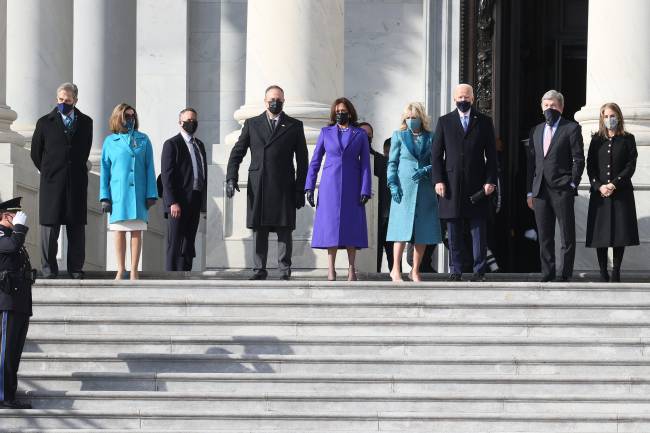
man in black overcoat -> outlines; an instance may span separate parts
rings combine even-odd
[[[207,197],[207,164],[205,148],[203,142],[196,137],[195,133],[198,127],[198,116],[196,110],[192,108],[184,108],[179,115],[180,133],[164,142],[161,158],[161,179],[163,190],[163,201],[165,208],[165,216],[168,220],[166,263],[166,271],[191,271],[193,259],[196,255],[195,248],[195,240],[201,213],[206,211]]]
[[[82,278],[85,258],[85,227],[87,220],[88,159],[92,145],[93,120],[76,108],[78,91],[77,86],[71,83],[63,83],[57,90],[57,106],[48,114],[40,118],[37,122],[31,144],[31,157],[36,167],[40,171],[39,220],[41,227],[41,255],[42,275],[47,278],[55,278],[59,272],[57,262],[58,239],[61,225],[65,225],[68,239],[67,270],[72,278]]]
[[[473,273],[472,280],[483,281],[486,268],[487,238],[486,225],[488,214],[488,200],[484,197],[493,193],[497,182],[497,168],[495,134],[491,118],[481,113],[472,106],[474,99],[473,88],[467,84],[461,84],[456,87],[454,94],[457,109],[439,118],[432,145],[432,181],[439,198],[439,214],[441,221],[446,219],[450,254],[450,281],[460,281],[461,277],[465,245],[464,238],[464,227],[468,224],[472,236],[473,264]],[[474,202],[469,198],[475,196]]]
[[[265,100],[266,112],[245,121],[239,138],[232,150],[228,161],[226,193],[229,199],[238,191],[239,165],[250,148],[251,160],[248,172],[247,197],[247,227],[253,230],[255,247],[254,262],[254,276],[250,279],[261,280],[266,279],[267,273],[266,268],[269,232],[276,232],[278,239],[278,263],[282,279],[289,279],[291,274],[292,234],[296,224],[296,211],[305,205],[304,188],[308,165],[308,154],[302,122],[287,115],[282,111],[284,100],[284,91],[278,86],[272,85],[265,91]],[[294,168],[294,156],[296,163]]]
[[[25,238],[28,231],[27,222],[27,215],[21,211],[21,197],[17,197],[0,204],[0,409],[30,409],[31,405],[16,400],[16,394],[18,383],[17,375],[32,313],[32,295],[31,288],[34,280],[28,253],[24,246]]]
[[[585,165],[582,134],[580,125],[561,116],[564,106],[564,96],[559,92],[550,89],[543,95],[541,105],[545,121],[532,128],[529,139],[529,155],[527,177],[528,195],[527,199],[529,207],[534,210],[538,231],[542,276],[541,282],[552,281],[556,276],[555,243],[555,225],[557,220],[561,233],[561,247],[560,262],[562,270],[558,280],[567,281],[571,279],[574,265],[576,236],[575,227],[574,201]]]

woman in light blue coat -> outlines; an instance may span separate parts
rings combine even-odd
[[[114,108],[109,122],[112,133],[103,142],[101,162],[99,199],[102,204],[102,210],[110,215],[108,229],[115,232],[115,247],[117,258],[117,269],[116,279],[121,279],[125,270],[126,232],[131,232],[131,279],[138,279],[138,269],[141,249],[142,231],[147,230],[148,209],[156,203],[157,192],[152,145],[147,135],[138,131],[139,123],[135,109],[127,104],[121,103]]]
[[[402,115],[401,126],[392,136],[387,172],[387,179],[392,198],[386,240],[394,242],[394,263],[390,274],[393,281],[402,281],[401,266],[406,241],[414,244],[413,267],[410,278],[414,281],[421,281],[419,269],[426,245],[441,243],[441,228],[438,213],[438,201],[430,179],[431,167],[431,153],[432,133],[428,118],[421,103],[414,102],[407,105]]]

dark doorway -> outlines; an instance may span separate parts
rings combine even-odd
[[[527,230],[535,229],[534,216],[526,205],[526,175],[527,139],[531,128],[543,120],[540,105],[541,96],[549,89],[559,90],[565,97],[564,117],[573,120],[574,115],[586,102],[586,75],[588,0],[557,0],[535,1],[507,0],[464,0],[462,16],[464,32],[461,61],[461,81],[491,89],[490,100],[476,101],[482,110],[491,112],[495,123],[499,155],[502,199],[500,212],[494,216],[490,231],[490,247],[502,272],[539,272],[538,243],[525,235]],[[481,54],[485,59],[485,25],[486,7],[491,9],[494,29],[491,33],[491,80],[487,83],[479,82],[485,74],[473,65],[481,64]]]

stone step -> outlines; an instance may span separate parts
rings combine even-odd
[[[551,374],[563,375],[578,374],[601,375],[650,375],[650,359],[631,360],[626,358],[575,357],[570,354],[555,358],[544,357],[514,358],[496,356],[482,357],[448,357],[444,355],[418,358],[363,356],[250,355],[216,354],[169,354],[123,353],[106,356],[89,354],[53,353],[31,353],[23,354],[21,365],[22,371],[100,372],[205,373],[255,373],[322,374],[379,374],[394,375],[453,374]]]
[[[269,412],[249,413],[236,413],[180,410],[172,411],[152,411],[146,410],[112,411],[34,410],[27,411],[3,410],[3,428],[12,431],[29,428],[54,429],[102,428],[164,431],[183,429],[187,431],[209,428],[218,431],[290,431],[315,432],[331,431],[360,433],[381,431],[396,432],[464,433],[513,432],[544,433],[556,432],[577,433],[633,433],[650,431],[650,415],[642,413],[638,414],[595,413],[551,414],[521,412],[516,414],[500,413],[483,413],[441,412],[433,414],[386,412],[352,413],[345,414],[321,412],[299,413],[273,413]]]
[[[303,300],[279,299],[238,301],[219,299],[200,299],[188,296],[170,299],[134,299],[103,295],[90,299],[67,300],[59,299],[37,299],[34,304],[35,317],[64,318],[71,315],[82,316],[122,318],[135,317],[217,317],[240,318],[254,317],[329,318],[373,318],[377,317],[450,319],[470,317],[487,320],[502,318],[514,321],[555,319],[560,320],[586,320],[596,317],[615,319],[630,319],[650,321],[650,295],[645,303],[615,302],[600,303],[570,299],[563,302],[531,301],[527,303],[507,301],[470,302],[466,300],[446,301],[413,301],[407,302],[395,300],[335,300],[307,299]]]
[[[505,374],[477,375],[426,375],[354,374],[338,374],[236,373],[157,373],[77,372],[27,371],[21,370],[19,377],[19,388],[26,391],[56,390],[69,392],[80,391],[140,391],[201,392],[234,393],[239,392],[284,393],[296,392],[311,393],[339,393],[343,395],[356,392],[408,394],[433,392],[464,393],[480,393],[497,397],[513,393],[526,394],[538,393],[559,395],[592,393],[599,396],[650,395],[650,376],[634,376],[626,375],[612,376]]]
[[[362,393],[356,392],[343,395],[339,393],[255,393],[149,392],[84,391],[78,392],[34,391],[26,393],[25,398],[30,401],[35,409],[88,410],[176,410],[189,407],[193,411],[214,411],[252,413],[260,412],[308,413],[312,412],[353,413],[379,411],[430,413],[447,412],[478,413],[519,413],[523,412],[568,414],[573,413],[650,413],[650,396],[595,396],[591,394],[573,395],[536,394],[530,395],[523,394],[485,395],[472,392],[457,394],[437,392],[414,394],[376,393]]]
[[[179,336],[167,337],[129,335],[74,335],[55,337],[46,335],[40,336],[31,331],[25,347],[25,352],[58,352],[96,354],[119,353],[167,353],[190,354],[223,353],[258,355],[275,354],[316,355],[320,354],[335,355],[364,355],[413,357],[434,355],[443,353],[447,356],[484,356],[497,354],[514,357],[557,356],[567,353],[577,356],[625,357],[629,359],[644,359],[650,355],[650,339],[561,338],[515,337],[438,337],[326,337],[220,337],[203,336],[183,337]]]
[[[615,318],[594,316],[590,319],[578,320],[513,320],[501,319],[485,320],[472,317],[460,317],[438,320],[434,318],[315,318],[260,317],[252,318],[187,317],[145,317],[131,318],[85,317],[50,318],[36,316],[30,322],[30,331],[39,336],[104,335],[201,336],[273,336],[279,338],[290,336],[328,336],[343,337],[366,336],[383,336],[402,337],[406,336],[467,337],[483,336],[488,337],[552,337],[563,338],[569,336],[576,338],[594,337],[609,338],[650,338],[650,321],[631,318]]]
[[[193,300],[230,301],[254,300],[260,302],[271,300],[327,300],[407,302],[452,302],[493,303],[503,302],[533,304],[538,303],[594,303],[598,304],[619,303],[646,305],[650,303],[650,283],[620,283],[615,286],[604,283],[519,283],[497,282],[473,283],[413,283],[397,284],[390,282],[365,282],[263,281],[157,280],[142,280],[135,282],[119,282],[103,280],[84,280],[76,281],[40,280],[33,288],[34,299],[45,301],[55,299],[63,301],[91,300],[109,295],[120,299],[143,300],[151,299],[158,300],[185,298]]]

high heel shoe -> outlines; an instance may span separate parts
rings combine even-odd
[[[332,271],[332,273],[328,273],[327,281],[336,281],[337,276],[336,271]]]
[[[620,273],[620,268],[613,268],[611,274],[610,282],[621,282]]]
[[[357,277],[355,268],[353,267],[349,267],[348,272],[348,281],[357,281]]]

